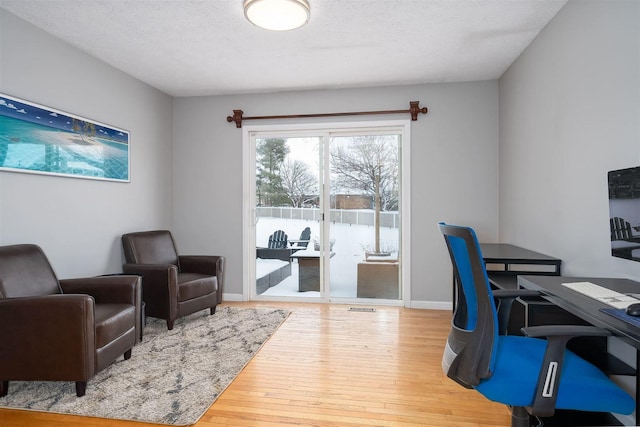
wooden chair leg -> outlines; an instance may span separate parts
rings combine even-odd
[[[131,357],[132,353],[132,349],[127,350],[124,354],[124,360],[129,360]]]
[[[216,310],[216,306],[214,306],[210,308],[210,313],[211,315],[215,314]]]
[[[166,323],[167,321],[167,326],[168,330],[172,330],[174,326],[174,322],[176,321],[172,320],[167,320]]]
[[[0,381],[0,397],[4,397],[7,395],[8,391],[9,382],[7,381]]]
[[[86,392],[87,382],[77,381],[76,384],[76,391],[77,397],[81,397],[85,395]]]

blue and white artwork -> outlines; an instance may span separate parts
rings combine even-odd
[[[130,182],[130,165],[129,132],[116,128],[6,95],[0,93],[0,170],[46,174],[92,179]]]

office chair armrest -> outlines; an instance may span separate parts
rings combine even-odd
[[[513,301],[518,297],[526,297],[539,296],[540,292],[526,289],[502,289],[500,290],[495,290],[492,292],[495,299],[497,299],[497,311],[499,330],[499,335],[506,335],[507,333],[509,319]]]
[[[493,296],[497,298],[508,298],[527,297],[540,296],[541,294],[539,291],[526,289],[501,289],[497,290],[493,290]]]
[[[532,415],[547,417],[554,415],[557,396],[557,392],[561,375],[564,356],[567,342],[574,337],[583,336],[608,336],[612,333],[605,329],[592,326],[568,325],[546,325],[542,326],[525,327],[521,329],[524,335],[530,337],[541,337],[543,336],[547,338],[547,345],[544,358],[536,388],[536,395],[531,410]]]
[[[584,336],[610,336],[611,332],[606,329],[593,326],[571,325],[544,325],[540,326],[534,326],[521,328],[522,333],[526,336],[531,337],[545,337],[566,336],[570,339],[575,337]]]

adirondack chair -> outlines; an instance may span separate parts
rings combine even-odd
[[[616,257],[638,261],[640,261],[640,235],[633,235],[632,228],[629,222],[622,218],[618,217],[610,217],[611,241],[611,245],[612,255]]]
[[[269,237],[268,248],[272,249],[276,249],[287,248],[288,235],[281,230],[277,230]]]
[[[292,250],[287,247],[288,235],[281,230],[276,230],[269,238],[267,248],[257,248],[256,257],[264,259],[280,259],[286,261],[290,261]]]
[[[612,241],[619,240],[629,240],[634,237],[632,231],[630,223],[622,218],[618,217],[610,218],[611,239]]]
[[[310,227],[306,227],[302,232],[298,240],[290,240],[289,243],[291,246],[292,253],[295,253],[297,251],[306,249],[310,241],[311,236],[311,232]]]

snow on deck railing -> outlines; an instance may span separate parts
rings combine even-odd
[[[257,207],[256,210],[258,217],[268,217],[288,219],[297,219],[313,221],[320,221],[321,213],[319,209],[311,208],[275,207]],[[352,209],[344,210],[332,209],[330,212],[330,218],[331,222],[344,224],[374,226],[374,211],[369,209]],[[382,211],[380,214],[380,224],[382,227],[399,228],[399,215],[397,211]]]

